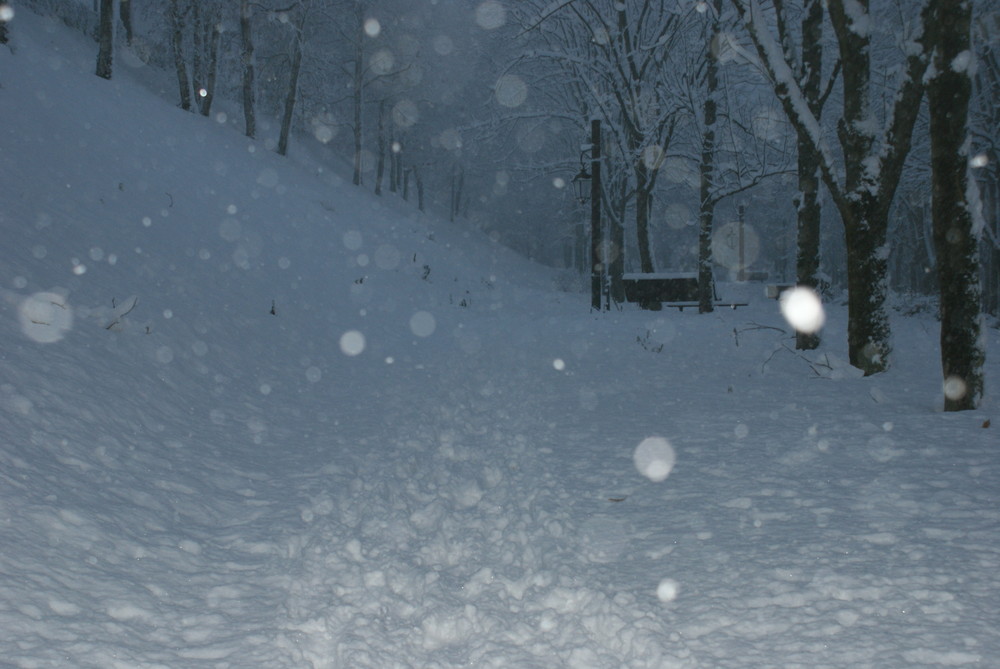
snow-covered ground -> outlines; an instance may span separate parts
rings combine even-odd
[[[15,51],[0,51],[0,667],[394,668],[474,667],[717,668],[1000,666],[1000,439],[996,439],[998,331],[991,328],[987,397],[980,412],[941,413],[935,320],[927,315],[895,318],[896,363],[888,374],[861,379],[844,363],[845,309],[830,304],[823,349],[806,355],[793,351],[790,329],[760,286],[722,285],[724,295],[749,299],[751,307],[701,316],[686,311],[589,313],[589,296],[555,289],[558,277],[459,227],[421,216],[407,202],[371,196],[310,161],[323,147],[298,145],[288,160],[241,136],[232,124],[184,113],[134,80],[139,65],[121,63],[110,83],[93,76],[94,44],[60,26],[20,10],[11,27]],[[666,441],[672,446],[673,468],[661,457],[642,475],[635,461]]]

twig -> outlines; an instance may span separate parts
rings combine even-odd
[[[115,326],[120,324],[122,318],[132,311],[136,306],[138,301],[138,297],[134,297],[132,302],[130,306],[123,312],[117,315],[117,317],[104,329],[111,330]],[[113,298],[113,306],[116,304]]]
[[[774,349],[768,357],[762,364],[760,373],[764,373],[766,367],[779,351],[784,350],[790,353],[794,356],[806,362],[814,373],[819,378],[828,378],[830,377],[820,372],[818,368],[825,368],[832,371],[833,367],[829,363],[828,359],[822,363],[811,360],[800,353],[792,349],[786,343],[782,343],[779,347]]]

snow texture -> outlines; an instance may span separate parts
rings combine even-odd
[[[609,668],[880,667],[1000,666],[1000,508],[1000,448],[988,420],[999,407],[990,393],[977,413],[942,414],[934,319],[914,316],[896,319],[897,362],[889,373],[863,379],[844,363],[845,308],[827,304],[823,349],[796,353],[777,304],[756,287],[720,284],[720,291],[751,306],[713,313],[587,312],[588,296],[555,290],[556,276],[469,232],[351,186],[315,160],[306,138],[285,159],[242,136],[233,122],[183,112],[151,90],[174,90],[167,75],[120,64],[111,82],[93,76],[93,43],[20,8],[11,26],[15,52],[1,48],[0,193],[0,579],[0,662],[4,667],[207,668],[580,667]],[[653,436],[652,458],[636,447]]]

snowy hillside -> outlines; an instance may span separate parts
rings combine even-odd
[[[759,286],[722,285],[720,291],[752,305],[702,316],[688,312],[590,314],[588,295],[557,291],[556,277],[484,238],[354,187],[301,153],[284,160],[226,125],[181,111],[133,80],[135,70],[121,65],[110,83],[92,75],[95,45],[57,24],[19,10],[11,27],[14,50],[0,52],[0,667],[209,668],[573,667],[602,669],[1000,666],[1000,441],[997,437],[998,331],[990,328],[987,396],[980,412],[941,414],[936,322],[927,314],[895,319],[896,361],[890,373],[862,379],[845,363],[845,312],[829,306],[824,348],[804,356],[793,350],[792,331]]]

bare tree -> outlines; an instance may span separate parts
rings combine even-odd
[[[923,94],[923,78],[929,59],[920,20],[914,34],[905,37],[906,47],[899,86],[885,124],[880,128],[874,113],[872,86],[872,18],[868,0],[827,0],[830,21],[838,43],[843,76],[843,102],[837,135],[843,155],[843,170],[839,171],[819,125],[787,60],[770,31],[768,17],[757,0],[731,0],[742,17],[787,116],[801,137],[807,138],[819,155],[821,176],[844,223],[847,250],[849,302],[848,343],[850,362],[868,375],[887,370],[891,348],[889,321],[885,305],[887,264],[886,237],[889,211],[899,182]]]
[[[616,234],[614,227],[621,224],[630,200],[634,208],[636,244],[640,271],[646,273],[656,271],[650,237],[650,214],[657,180],[681,121],[683,109],[678,93],[680,76],[687,66],[678,59],[690,56],[692,50],[678,47],[693,26],[672,3],[632,0],[616,2],[609,0],[590,0],[553,6],[536,1],[523,9],[524,36],[536,39],[535,48],[527,49],[518,67],[527,71],[541,62],[552,63],[561,74],[556,78],[541,72],[536,76],[546,79],[540,88],[559,88],[564,94],[554,103],[564,106],[551,114],[567,114],[566,104],[576,105],[573,116],[585,123],[592,117],[601,117],[609,143],[607,154],[619,160],[608,160],[603,180],[612,222],[612,239],[622,239],[610,248],[608,262],[611,276],[622,274],[624,235]],[[627,170],[627,180],[623,181],[616,172]]]
[[[192,100],[202,115],[208,116],[214,99],[219,57],[219,45],[221,38],[221,7],[217,2],[200,0],[170,0],[169,6],[171,41],[175,70],[178,82],[181,109],[192,110]]]

